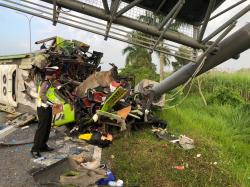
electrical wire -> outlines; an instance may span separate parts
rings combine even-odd
[[[166,110],[176,107],[183,103],[184,101],[188,96],[191,90],[191,88],[193,84],[193,80],[195,77],[200,71],[204,65],[204,63],[206,59],[206,57],[204,57],[202,61],[196,69],[192,75],[189,79],[183,86],[183,87],[174,94],[175,95],[171,97],[173,98],[171,98],[166,101],[173,100],[174,100],[176,95],[185,89],[185,88],[189,83],[189,88],[187,93],[182,100],[178,103],[172,106],[170,106],[162,109]]]

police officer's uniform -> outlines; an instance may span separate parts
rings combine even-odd
[[[49,147],[48,148],[47,141],[48,141],[51,128],[52,116],[52,108],[53,104],[50,100],[50,95],[53,95],[55,84],[54,86],[52,80],[47,80],[45,79],[40,85],[38,88],[37,110],[38,120],[38,128],[35,134],[34,140],[34,144],[31,150],[32,156],[36,158],[41,156],[40,152],[48,151],[52,151],[53,149]],[[49,67],[51,68],[46,68],[46,75],[51,75],[55,74],[58,69],[58,67]]]

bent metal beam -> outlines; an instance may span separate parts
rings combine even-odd
[[[110,21],[110,16],[106,14],[105,10],[79,1],[73,0],[56,0],[57,5],[77,12],[91,16],[97,18],[107,21]],[[121,16],[116,18],[113,22],[120,25],[136,30],[159,37],[162,33],[164,31],[159,31],[157,27],[142,23],[134,19],[129,18],[124,16]],[[191,37],[189,37],[183,34],[171,31],[167,31],[163,36],[163,38],[168,40],[182,44],[193,48],[200,49],[206,49],[205,45],[201,44]],[[40,0],[48,3],[53,4],[53,0]]]
[[[208,54],[206,60],[204,61],[204,65],[197,75],[201,74],[228,60],[232,58],[249,49],[250,47],[250,23],[249,23],[228,37],[218,44],[218,50],[216,54]],[[199,65],[198,63],[193,63],[191,62],[178,70],[157,85],[154,86],[152,90],[155,97],[156,96],[160,96],[165,93],[185,83],[193,74],[196,70]]]

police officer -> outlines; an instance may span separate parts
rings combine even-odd
[[[56,85],[57,80],[57,76],[59,69],[56,65],[52,67],[47,67],[45,70],[45,79],[40,85],[38,89],[37,109],[38,121],[38,128],[36,131],[34,138],[34,144],[31,150],[31,153],[34,158],[42,157],[41,156],[40,152],[48,152],[53,151],[53,148],[51,148],[47,145],[47,141],[48,141],[51,128],[52,118],[52,106],[54,105],[50,98],[51,93],[53,96],[55,88],[59,85]]]

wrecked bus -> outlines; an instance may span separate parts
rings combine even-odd
[[[60,37],[52,37],[36,42],[36,44],[42,44],[41,49],[33,53],[4,56],[0,56],[0,104],[12,107],[17,108],[23,105],[31,110],[36,110],[36,105],[37,91],[39,83],[42,79],[44,75],[44,68],[48,66],[57,65],[60,69],[64,79],[63,83],[73,79],[70,83],[77,85],[84,80],[91,74],[97,70],[100,70],[99,64],[103,54],[99,52],[93,51],[93,53],[89,53],[89,45],[75,40],[65,40]],[[65,115],[63,119],[57,118],[57,124],[60,125],[70,122],[74,120],[74,116],[69,104],[67,104],[64,98],[57,96],[57,100],[64,104],[64,112],[71,115]]]

